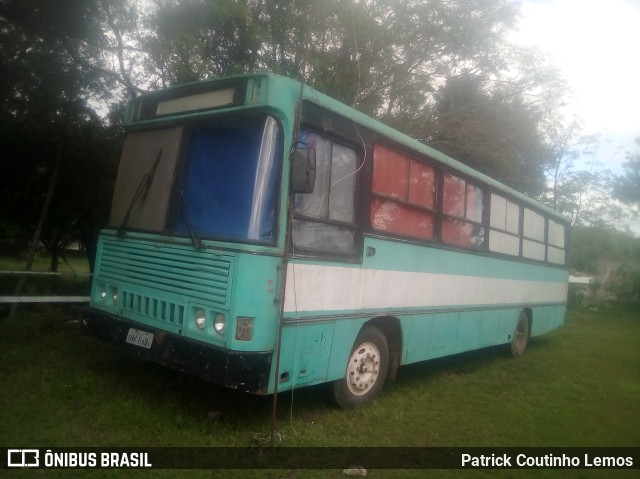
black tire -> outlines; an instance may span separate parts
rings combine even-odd
[[[515,358],[522,356],[525,352],[527,348],[530,331],[528,316],[525,311],[521,311],[519,314],[515,329],[512,337],[511,346],[511,355]]]
[[[347,409],[357,407],[372,401],[380,392],[387,376],[389,361],[389,351],[387,339],[380,329],[374,326],[364,326],[357,336],[345,369],[345,377],[333,383],[333,394],[335,402],[340,408]]]

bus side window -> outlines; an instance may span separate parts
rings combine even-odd
[[[354,149],[311,131],[301,130],[298,141],[315,150],[316,154],[316,174],[314,191],[309,194],[296,194],[294,198],[294,209],[293,232],[294,248],[304,251],[347,255],[355,253],[355,195],[357,160],[357,155]]]
[[[442,242],[454,245],[472,248],[481,248],[484,243],[484,226],[482,225],[483,193],[482,189],[467,182],[463,179],[450,174],[444,174],[443,205]]]
[[[565,230],[564,225],[550,219],[548,223],[549,227],[548,236],[547,257],[547,261],[558,264],[564,264],[566,259],[565,254]]]
[[[489,251],[515,256],[519,256],[520,252],[520,206],[493,192],[490,196],[490,214]]]
[[[524,211],[523,234],[523,242],[522,253],[523,257],[541,261],[545,261],[545,220],[542,215],[525,207]]]
[[[433,239],[435,227],[435,172],[432,167],[420,162],[382,144],[375,144],[374,149],[374,165],[372,185],[372,195],[370,218],[373,229],[419,239]]]

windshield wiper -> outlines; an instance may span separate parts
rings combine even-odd
[[[184,217],[191,240],[193,245],[196,250],[201,250],[205,248],[205,247],[201,240],[198,236],[196,231],[191,221],[185,199],[183,190],[179,190],[179,195],[181,202],[182,209]]]
[[[161,147],[151,168],[147,173],[145,173],[133,197],[125,215],[118,229],[117,235],[122,239],[125,235],[125,230],[129,221],[131,213],[140,196],[142,196],[144,204],[152,183],[163,152],[163,147]]]

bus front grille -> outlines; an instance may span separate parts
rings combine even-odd
[[[234,255],[208,250],[197,250],[191,246],[160,243],[130,238],[121,239],[102,234],[96,271],[96,280],[119,288],[119,304],[122,311],[128,316],[142,317],[152,321],[160,321],[181,325],[189,302],[209,304],[222,309],[229,310]]]
[[[173,323],[177,325],[183,325],[185,308],[184,304],[179,304],[175,302],[154,298],[147,295],[122,290],[121,306],[123,310],[136,314],[155,319],[155,320]]]

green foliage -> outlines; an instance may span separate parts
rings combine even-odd
[[[57,110],[63,105],[79,101],[85,105],[88,99],[111,99],[116,78],[108,69],[109,61],[103,53],[110,47],[104,35],[100,7],[104,3],[97,0],[64,0],[53,2],[42,0],[7,0],[0,3],[0,55],[2,59],[0,79],[0,103],[3,113],[25,118],[37,114],[45,114]],[[108,5],[114,5],[125,1],[111,0]]]
[[[0,138],[9,153],[0,160],[4,174],[0,181],[0,193],[7,203],[0,213],[0,228],[16,245],[28,242],[50,181],[57,150],[62,149],[61,175],[43,237],[51,252],[60,251],[71,238],[87,242],[106,217],[119,144],[123,108],[126,100],[144,91],[225,75],[267,70],[300,79],[335,98],[349,104],[497,178],[519,190],[538,197],[544,193],[545,173],[556,172],[572,150],[566,148],[567,133],[557,113],[565,87],[558,74],[540,55],[509,45],[508,32],[517,24],[517,4],[508,0],[315,1],[243,0],[136,2],[132,0],[88,1],[5,0],[0,5]],[[553,200],[559,210],[573,216],[576,224],[594,224],[625,212],[611,207],[607,178],[597,173],[559,177]],[[599,203],[583,192],[601,191]],[[629,160],[629,172],[634,171],[634,158]]]
[[[56,155],[61,154],[60,175],[55,186],[53,200],[40,238],[54,258],[53,270],[55,270],[56,259],[73,241],[80,241],[87,246],[91,244],[100,226],[106,222],[115,175],[116,158],[115,149],[119,145],[101,124],[94,120],[70,116],[60,128],[52,127],[50,121],[37,119],[9,122],[2,132],[4,145],[12,154],[4,156],[0,163],[6,174],[0,177],[0,192],[4,206],[0,212],[0,226],[5,233],[10,231],[12,240],[17,246],[28,244],[41,211],[46,193],[52,180],[53,170]]]
[[[640,311],[640,268],[633,269],[628,266],[623,266],[616,270],[612,277],[605,286],[605,290],[614,297],[616,306],[622,308],[635,311]]]
[[[591,226],[577,226],[572,229],[572,253],[570,266],[577,271],[589,273],[598,277],[592,280],[587,290],[579,288],[570,288],[568,300],[570,306],[579,308],[592,306],[621,308],[640,311],[640,238],[635,238],[631,234],[601,227]],[[613,271],[606,271],[613,266],[617,269]]]
[[[437,118],[434,123],[428,143],[438,149],[509,185],[518,190],[535,197],[543,194],[545,181],[544,166],[548,160],[549,152],[538,132],[542,119],[535,109],[526,104],[521,94],[510,94],[504,91],[482,91],[482,78],[476,76],[451,79],[438,93],[436,106]]]
[[[567,298],[567,304],[568,308],[575,310],[581,309],[585,305],[586,293],[586,289],[584,285],[569,284]]]
[[[550,119],[541,112],[552,112],[562,90],[557,72],[541,64],[544,60],[528,52],[521,52],[508,43],[506,34],[516,23],[517,7],[507,0],[422,0],[397,3],[386,0],[333,2],[328,0],[287,2],[280,0],[235,2],[228,0],[205,2],[174,0],[156,4],[144,18],[145,26],[138,55],[147,67],[147,82],[155,87],[244,72],[266,70],[301,79],[318,89],[500,179],[519,190],[535,195],[542,193],[548,150],[539,132]],[[455,87],[468,79],[476,86],[471,96]]]
[[[570,267],[578,271],[593,274],[597,273],[597,261],[602,258],[618,260],[629,260],[636,261],[640,260],[640,238],[634,238],[631,234],[597,226],[579,226],[572,227],[571,246],[571,256]]]
[[[100,48],[104,48],[100,18],[95,12],[101,2],[86,2],[71,0],[55,3],[31,0],[22,2],[7,1],[0,4],[0,53],[4,75],[0,75],[4,84],[0,96],[0,137],[5,153],[0,160],[0,166],[4,173],[0,178],[0,195],[3,199],[3,207],[0,211],[0,228],[3,242],[11,241],[17,248],[24,248],[31,240],[49,189],[53,186],[53,197],[40,238],[52,256],[51,270],[57,269],[57,259],[72,241],[82,241],[90,249],[98,228],[105,221],[115,173],[117,141],[117,128],[110,127],[97,117],[89,102],[110,97],[111,76],[102,72]],[[60,173],[55,175],[58,163]]]
[[[542,201],[571,219],[572,225],[597,226],[606,229],[616,228],[625,230],[632,221],[638,218],[639,210],[615,200],[616,182],[620,180],[602,164],[597,161],[597,154],[600,143],[600,135],[582,135],[579,121],[575,118],[568,127],[560,123],[550,126],[546,134],[551,156],[547,169],[548,187]],[[585,169],[576,169],[575,162],[578,158],[591,160]]]

